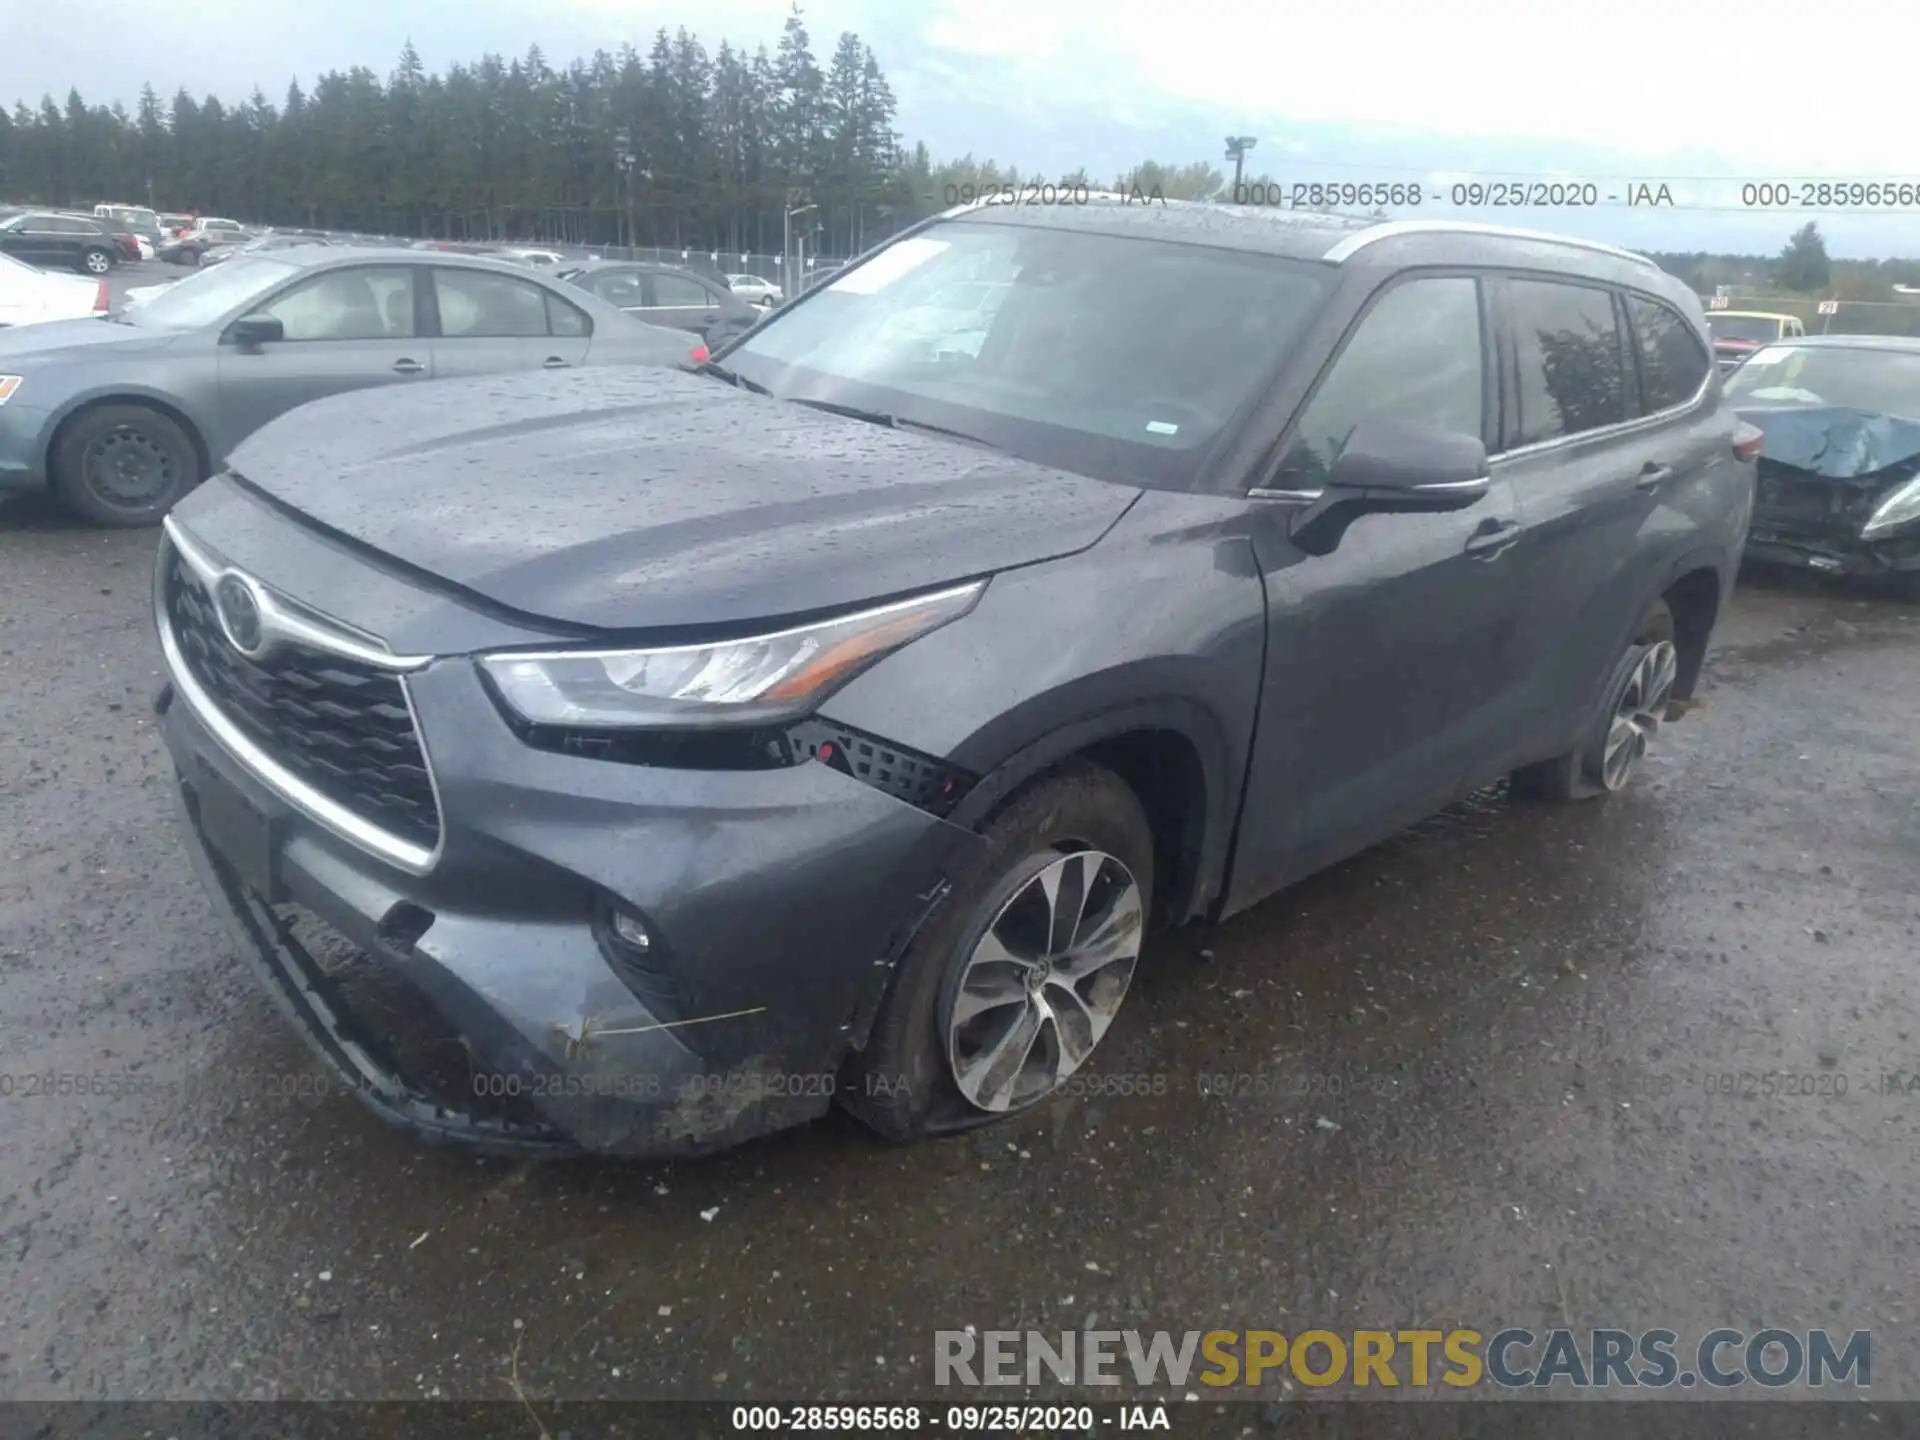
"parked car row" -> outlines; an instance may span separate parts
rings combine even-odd
[[[55,359],[0,350],[19,387],[0,411],[20,465],[50,441],[55,488],[122,524],[151,517],[198,476],[195,444],[103,394],[103,374],[171,375],[217,471],[166,515],[154,604],[168,684],[158,704],[190,855],[243,954],[310,1045],[383,1118],[421,1134],[525,1151],[699,1152],[808,1119],[838,1100],[891,1139],[952,1133],[1030,1109],[1086,1067],[1122,1012],[1150,925],[1226,917],[1490,781],[1562,802],[1621,791],[1694,687],[1745,542],[1761,436],[1725,393],[1698,298],[1647,259],[1602,244],[1491,227],[1119,205],[950,211],[779,306],[701,360],[545,373],[612,335],[660,335],[616,308],[675,296],[646,266],[579,266],[590,285],[455,253],[312,251],[240,258],[169,291]],[[540,373],[417,382],[500,345]],[[314,947],[357,950],[387,986],[378,1007]],[[451,1053],[519,1082],[506,1098],[424,1057]]]

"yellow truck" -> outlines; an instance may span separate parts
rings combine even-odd
[[[1718,365],[1723,373],[1731,371],[1762,346],[1805,335],[1804,325],[1797,317],[1782,313],[1758,311],[1721,309],[1709,310],[1706,316]]]

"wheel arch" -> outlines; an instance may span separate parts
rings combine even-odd
[[[55,416],[47,427],[42,452],[43,471],[51,483],[56,453],[62,440],[85,415],[108,405],[131,405],[152,409],[179,426],[194,446],[203,480],[213,474],[212,456],[202,426],[175,400],[144,388],[124,387],[92,394],[72,402]]]
[[[1703,666],[1708,643],[1728,588],[1728,568],[1723,552],[1707,550],[1688,555],[1671,570],[1661,594],[1673,618],[1678,667],[1673,693],[1673,699],[1684,702],[1692,699]]]
[[[965,828],[980,830],[1034,781],[1076,760],[1112,771],[1135,792],[1147,814],[1155,839],[1155,908],[1161,918],[1177,924],[1207,910],[1221,891],[1230,836],[1236,775],[1224,728],[1208,708],[1194,700],[1168,697],[1129,702],[1061,722],[1011,748],[989,767],[949,818]]]

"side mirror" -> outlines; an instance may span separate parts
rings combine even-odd
[[[1489,493],[1491,482],[1486,449],[1480,438],[1420,423],[1369,418],[1355,427],[1328,475],[1321,496],[1296,514],[1289,531],[1293,541],[1310,554],[1330,553],[1352,521],[1367,513],[1443,512],[1468,508]]]
[[[227,337],[233,344],[251,350],[267,343],[281,341],[285,338],[283,322],[276,318],[263,315],[244,316],[228,326]]]

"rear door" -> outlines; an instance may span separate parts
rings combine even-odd
[[[647,278],[648,296],[646,309],[639,317],[652,323],[687,330],[707,338],[725,317],[725,307],[716,287],[690,274],[662,270],[651,272]]]
[[[421,331],[419,294],[424,268],[403,263],[330,269],[294,281],[252,313],[281,321],[285,339],[246,349],[223,337],[218,354],[219,400],[227,449],[271,419],[309,401],[356,389],[428,379],[433,375],[433,348]]]
[[[1479,779],[1490,779],[1513,765],[1559,752],[1576,741],[1615,655],[1674,555],[1662,540],[1661,508],[1683,477],[1707,462],[1712,450],[1701,406],[1711,362],[1688,323],[1673,309],[1649,297],[1570,279],[1513,276],[1499,283],[1501,314],[1512,354],[1505,380],[1515,403],[1494,470],[1512,482],[1524,528],[1514,557],[1520,592],[1514,661],[1522,668],[1500,730],[1508,742]],[[1694,533],[1676,518],[1665,530],[1679,537]]]
[[[486,270],[437,265],[431,269],[438,328],[432,343],[435,374],[441,377],[571,367],[585,363],[591,344],[592,324],[585,312],[536,281]]]
[[[586,271],[572,278],[570,282],[614,306],[639,318],[646,318],[646,311],[650,301],[645,283],[646,272],[636,267],[619,267]]]

